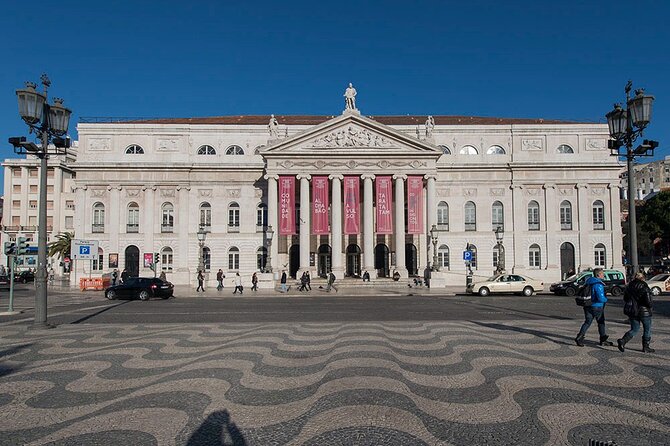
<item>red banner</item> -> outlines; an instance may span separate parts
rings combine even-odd
[[[379,234],[393,234],[392,213],[392,180],[391,176],[377,176],[375,181],[376,191],[376,204],[377,208],[376,231]]]
[[[279,235],[289,235],[296,234],[295,215],[295,177],[291,176],[279,176]]]
[[[344,176],[344,234],[360,234],[360,177],[356,176]]]
[[[419,234],[424,233],[423,220],[423,176],[408,176],[407,183],[407,211],[408,223],[407,234]]]
[[[312,176],[312,233],[319,235],[326,235],[330,233],[328,222],[329,190],[329,180],[327,176]]]

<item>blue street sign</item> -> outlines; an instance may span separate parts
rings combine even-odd
[[[466,261],[472,261],[472,251],[464,251],[463,254],[463,260]]]
[[[84,245],[80,245],[79,255],[90,255],[90,246]]]

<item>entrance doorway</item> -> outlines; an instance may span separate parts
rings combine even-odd
[[[389,247],[385,244],[379,244],[375,246],[374,254],[375,256],[375,268],[377,271],[378,277],[390,277],[389,252]]]
[[[324,244],[318,247],[318,275],[325,278],[330,271],[332,267],[332,251],[330,245]]]
[[[573,274],[576,272],[575,267],[575,257],[574,246],[568,242],[564,242],[560,248],[561,274],[561,279],[564,279],[571,274]]]
[[[140,255],[138,246],[130,245],[125,249],[125,268],[128,273],[130,277],[139,277],[139,261]]]
[[[355,276],[361,276],[361,268],[360,264],[361,250],[359,246],[355,244],[352,244],[347,247],[346,254],[346,276],[350,277]]]
[[[417,249],[414,244],[408,243],[405,247],[405,261],[406,267],[410,276],[418,275]]]
[[[300,267],[300,244],[292,244],[289,250],[289,276],[296,279],[297,272]]]

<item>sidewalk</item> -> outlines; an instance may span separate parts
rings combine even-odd
[[[287,293],[280,292],[278,287],[274,290],[266,289],[261,289],[252,292],[250,287],[245,287],[243,294],[233,294],[234,287],[226,287],[218,292],[215,287],[205,288],[205,292],[196,292],[194,286],[176,285],[174,291],[175,296],[181,298],[216,297],[298,297],[345,296],[349,297],[356,296],[390,296],[427,295],[451,296],[465,291],[463,287],[450,287],[435,289],[424,287],[393,287],[351,286],[341,285],[336,284],[337,290],[326,291],[325,286],[319,285],[313,285],[312,291],[302,292],[298,291],[298,285],[292,285]]]

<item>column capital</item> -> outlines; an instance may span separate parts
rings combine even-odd
[[[579,183],[574,186],[578,189],[586,189],[590,186],[586,183]]]
[[[622,188],[621,184],[617,183],[609,183],[607,186],[608,189]]]
[[[516,183],[511,185],[510,184],[510,189],[514,190],[515,189],[523,189],[523,185],[522,184],[518,184]]]
[[[438,175],[430,173],[432,174],[426,174],[424,175],[424,179],[429,180],[436,180]]]
[[[393,179],[396,180],[403,180],[403,181],[407,179],[407,175],[403,174],[395,174],[397,175],[393,175]]]
[[[278,180],[279,176],[280,175],[274,174],[266,174],[265,176],[264,174],[264,179],[267,180],[271,179],[276,180]]]
[[[191,187],[187,185],[178,185],[176,188],[177,191],[186,190],[186,191],[190,191],[191,189]]]
[[[298,180],[302,180],[304,179],[309,180],[311,179],[311,175],[309,174],[297,174],[296,177]]]
[[[368,179],[373,180],[375,179],[375,175],[373,174],[362,174],[361,177],[364,180]]]
[[[552,183],[547,183],[542,186],[544,190],[549,189],[555,189],[557,188],[556,184]]]
[[[330,180],[334,180],[336,179],[342,181],[343,179],[343,175],[341,174],[333,174],[329,175],[329,177]]]

